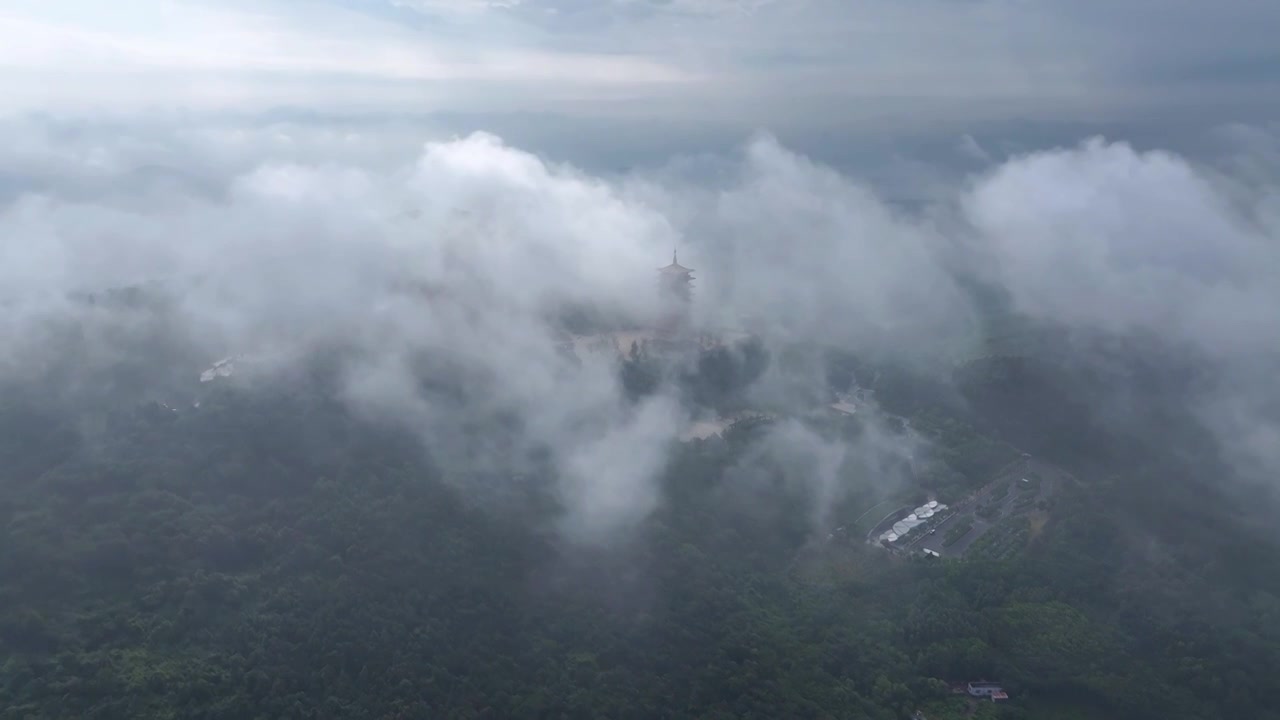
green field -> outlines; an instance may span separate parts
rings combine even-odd
[[[969,549],[967,557],[988,560],[1008,560],[1025,546],[1030,536],[1030,522],[1026,515],[1007,519],[990,530],[973,544]]]
[[[853,536],[861,536],[871,531],[894,507],[907,504],[902,498],[892,498],[878,503],[862,510],[853,524],[848,527],[848,532]]]
[[[971,518],[966,518],[957,522],[957,524],[947,531],[944,539],[942,543],[943,547],[949,547],[958,541],[973,529],[973,522]]]

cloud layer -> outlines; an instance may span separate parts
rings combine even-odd
[[[1196,166],[1169,152],[1137,152],[1127,145],[1093,139],[1076,148],[1035,153],[1015,158],[986,175],[963,199],[963,209],[1002,286],[1007,289],[1017,308],[1036,318],[1114,336],[1156,338],[1174,351],[1209,359],[1208,388],[1188,409],[1218,435],[1232,463],[1254,479],[1273,478],[1280,465],[1280,395],[1269,378],[1280,368],[1280,222],[1280,187],[1275,165],[1259,152],[1242,164],[1237,156],[1225,158],[1225,170]],[[1267,147],[1268,132],[1235,128],[1251,148]]]
[[[1218,392],[1198,410],[1253,473],[1276,469],[1275,393],[1261,385],[1280,352],[1274,309],[1280,306],[1280,229],[1274,167],[1230,159],[1213,168],[1103,140],[1015,157],[950,188],[941,208],[913,212],[890,206],[871,185],[791,152],[770,137],[756,137],[731,157],[674,161],[663,169],[608,178],[542,159],[483,133],[456,138],[390,134],[384,138],[334,128],[196,126],[135,134],[17,122],[11,129],[36,141],[13,153],[0,204],[0,282],[7,311],[0,326],[9,371],[38,357],[48,320],[70,310],[65,294],[151,281],[173,289],[178,305],[166,321],[211,360],[239,352],[286,359],[339,340],[356,349],[347,369],[346,396],[354,408],[403,418],[445,453],[470,463],[486,448],[465,431],[467,423],[514,418],[518,453],[549,450],[574,534],[591,538],[638,521],[662,500],[656,482],[683,420],[679,406],[664,394],[631,409],[608,357],[567,358],[546,319],[565,304],[588,303],[643,319],[653,312],[653,271],[679,245],[683,262],[699,270],[698,313],[705,326],[750,324],[793,339],[833,343],[907,362],[936,363],[974,332],[975,312],[956,277],[977,256],[987,280],[1005,289],[1017,309],[1032,316],[1114,334],[1151,334],[1210,356],[1221,374]],[[455,367],[469,394],[464,407],[419,385],[414,368],[425,358]],[[813,461],[821,497],[839,497],[835,470],[849,459],[811,438]],[[864,447],[868,468],[899,451]],[[1271,136],[1255,128],[1245,134],[1255,146]]]

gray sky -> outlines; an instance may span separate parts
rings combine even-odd
[[[841,136],[980,132],[1019,121],[1159,134],[1164,124],[1192,123],[1203,128],[1230,122],[1255,123],[1280,111],[1280,57],[1272,33],[1280,24],[1280,4],[1251,0],[1039,0],[309,0],[134,0],[125,4],[90,0],[8,0],[0,11],[0,110],[116,115],[164,111],[259,113],[283,106],[330,114],[471,114],[488,127],[532,114],[577,127],[608,122],[615,132],[656,128],[687,138],[709,130],[766,128],[790,140],[836,132]]]

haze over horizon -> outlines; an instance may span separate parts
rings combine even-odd
[[[448,133],[495,132],[518,146],[592,167],[652,165],[655,156],[725,150],[762,128],[803,152],[846,168],[856,162],[901,160],[906,174],[919,152],[944,153],[968,135],[958,160],[1069,144],[1099,133],[1145,146],[1197,153],[1213,143],[1205,134],[1231,125],[1266,126],[1276,121],[1280,65],[1268,29],[1280,23],[1280,10],[1249,0],[1213,4],[1132,0],[1111,3],[924,0],[906,5],[888,0],[851,3],[832,0],[608,0],[323,0],[207,1],[141,0],[121,9],[83,0],[13,0],[0,13],[0,77],[8,91],[0,101],[2,112],[130,123],[168,116],[181,125],[203,116],[258,123],[286,112],[324,125],[404,119]]]

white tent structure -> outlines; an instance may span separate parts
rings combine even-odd
[[[936,501],[929,502],[915,509],[905,517],[895,522],[891,529],[885,531],[879,537],[880,541],[895,543],[902,539],[928,520],[945,510],[947,506]]]

